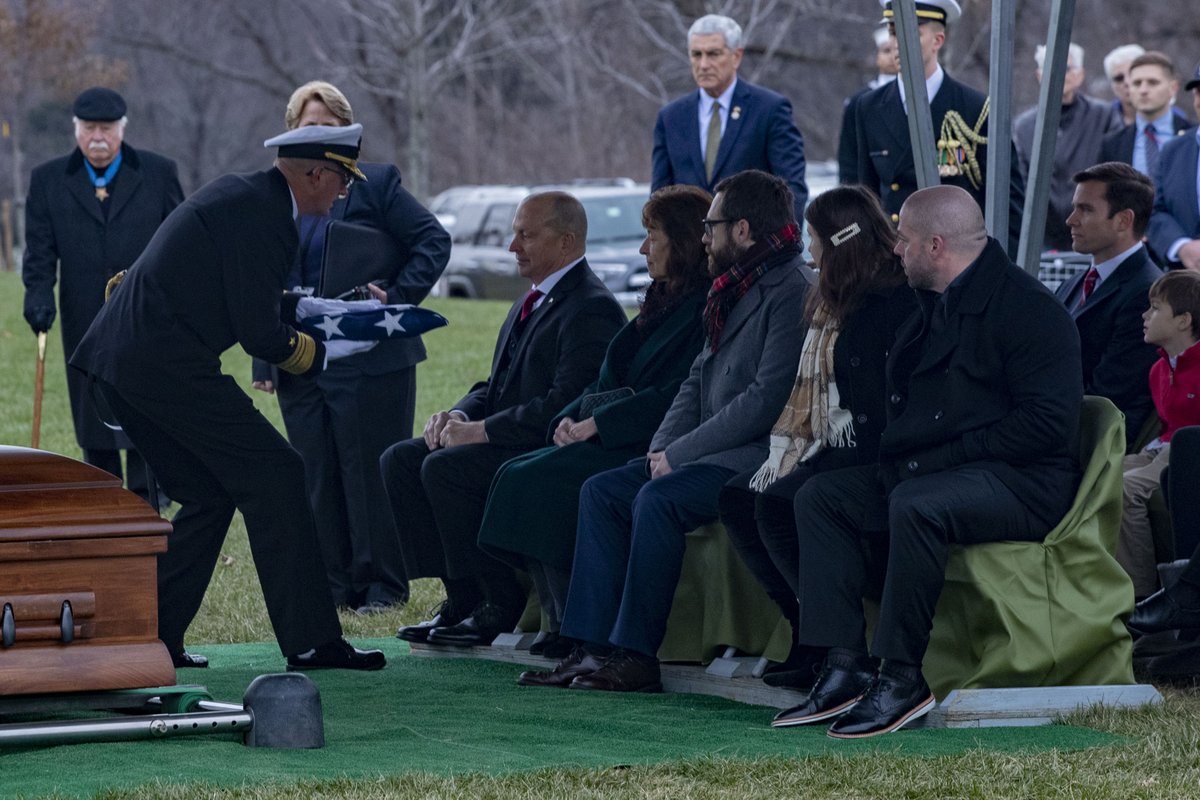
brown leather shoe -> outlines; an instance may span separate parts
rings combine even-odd
[[[601,668],[575,678],[568,688],[618,692],[662,692],[660,668],[657,659],[649,659],[624,650],[617,650],[606,660]]]
[[[542,686],[562,688],[568,687],[576,677],[587,675],[600,669],[604,665],[604,660],[587,653],[581,645],[576,645],[574,649],[557,664],[552,671],[524,671],[519,677],[517,683],[524,686]]]

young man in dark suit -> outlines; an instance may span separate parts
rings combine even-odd
[[[926,0],[916,4],[925,81],[928,93],[935,140],[960,141],[961,147],[941,148],[934,156],[938,158],[942,184],[958,186],[968,191],[982,209],[985,204],[988,127],[984,115],[985,95],[953,79],[941,67],[937,56],[947,37],[947,28],[961,16],[957,0]],[[896,223],[902,204],[918,187],[907,117],[907,105],[902,93],[902,81],[898,80],[858,97],[856,104],[857,180],[879,194],[885,210]],[[1018,239],[1024,196],[1024,185],[1014,151],[1011,174],[1009,249],[1014,250]],[[879,0],[884,7],[884,20],[892,24],[891,0]],[[976,141],[978,135],[986,141]]]
[[[422,437],[401,441],[384,452],[380,462],[409,580],[431,576],[443,580],[448,597],[431,620],[399,629],[398,636],[408,641],[465,646],[490,644],[497,634],[513,630],[527,601],[510,566],[485,554],[476,543],[492,478],[505,461],[545,445],[551,420],[596,377],[609,342],[627,319],[624,312],[584,258],[588,222],[580,201],[565,192],[547,192],[528,196],[517,208],[509,250],[515,254],[518,272],[533,285],[529,293],[513,305],[497,339],[490,377],[476,384],[452,409],[434,414],[426,423]]]
[[[58,280],[64,354],[72,353],[103,304],[105,282],[133,264],[165,218],[184,199],[174,162],[147,150],[136,149],[124,142],[126,103],[116,91],[97,86],[80,93],[73,105],[76,150],[33,169],[25,213],[26,239],[21,276],[25,286],[24,315],[35,334],[50,330],[55,318],[54,285]],[[126,480],[129,488],[150,499],[144,463],[125,435],[102,424],[81,372],[67,370],[67,383],[76,437],[85,461]],[[126,470],[122,470],[120,449],[126,449]]]
[[[921,671],[950,546],[1001,540],[1041,541],[1069,509],[1080,477],[1071,445],[1078,427],[1082,395],[1078,334],[1065,310],[1044,287],[1008,259],[998,241],[987,236],[982,213],[969,194],[958,187],[936,186],[913,193],[901,209],[897,248],[920,308],[900,330],[887,359],[888,423],[881,437],[879,464],[820,473],[802,486],[794,505],[800,540],[800,643],[831,648],[820,676],[805,702],[778,715],[772,725],[782,727],[835,720],[828,733],[837,738],[863,738],[893,731],[928,712],[936,701]],[[863,605],[869,579],[861,536],[887,536],[887,564],[874,640],[868,650]]]
[[[1153,176],[1156,188],[1154,209],[1151,218],[1148,236],[1151,246],[1170,265],[1200,271],[1200,193],[1196,180],[1200,150],[1200,128],[1193,128],[1164,145],[1161,151],[1157,173]],[[1196,113],[1200,117],[1200,66],[1196,67],[1193,77],[1185,86],[1191,92]]]
[[[1076,185],[1071,214],[1066,218],[1074,251],[1092,255],[1093,267],[1062,284],[1055,294],[1074,318],[1081,339],[1082,373],[1085,393],[1108,397],[1125,415],[1126,447],[1134,445],[1153,405],[1146,376],[1157,357],[1156,347],[1144,342],[1142,314],[1148,304],[1148,289],[1161,274],[1142,242],[1153,205],[1154,189],[1148,178],[1127,164],[1108,161],[1075,174]]]
[[[801,220],[807,200],[803,138],[795,124],[790,102],[782,95],[738,79],[737,71],[743,55],[742,28],[731,18],[713,14],[696,19],[688,33],[688,53],[697,90],[671,102],[660,110],[655,124],[652,157],[652,190],[675,184],[696,185],[712,193],[717,182],[744,170],[759,169],[784,179],[793,194],[795,218]]]
[[[111,294],[69,361],[87,374],[179,508],[158,567],[158,633],[178,667],[204,667],[208,660],[184,651],[184,634],[199,609],[235,509],[242,513],[271,622],[289,670],[332,668],[372,670],[385,666],[383,652],[357,650],[344,640],[321,562],[313,517],[304,493],[304,468],[300,457],[221,368],[221,354],[237,343],[248,353],[296,374],[317,374],[332,359],[354,352],[361,344],[344,340],[323,344],[283,320],[284,283],[299,244],[294,214],[324,214],[355,178],[363,177],[356,164],[361,127],[312,127],[290,132],[267,142],[280,150],[273,169],[218,178],[197,192],[171,214],[129,272],[109,282]]]

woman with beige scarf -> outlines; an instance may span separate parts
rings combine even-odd
[[[917,307],[898,258],[892,253],[897,237],[874,194],[860,186],[842,186],[823,193],[809,203],[805,215],[811,250],[819,276],[816,292],[810,292],[806,316],[809,321],[793,391],[771,431],[769,457],[758,469],[733,478],[720,496],[721,519],[742,558],[796,630],[798,618],[799,547],[792,502],[801,485],[816,472],[875,462],[885,418],[884,365],[897,328]],[[808,691],[823,660],[824,652],[794,642],[786,662],[769,667],[763,679],[769,684]]]

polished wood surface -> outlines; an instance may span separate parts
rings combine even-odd
[[[156,556],[165,550],[171,525],[109,473],[71,459],[27,448],[0,447],[0,607],[5,625],[0,647],[0,695],[90,691],[174,684],[174,670],[165,647],[157,640]]]

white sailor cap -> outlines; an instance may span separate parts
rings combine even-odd
[[[961,17],[961,8],[956,0],[918,0],[915,4],[918,23],[933,22],[938,22],[944,25],[956,22]],[[879,0],[883,10],[883,23],[893,23],[895,19],[891,0]]]
[[[336,126],[314,125],[299,127],[266,140],[263,147],[277,147],[279,157],[307,158],[332,161],[344,167],[358,179],[366,181],[366,177],[358,167],[357,162],[361,143],[362,125],[357,123],[347,126]]]

